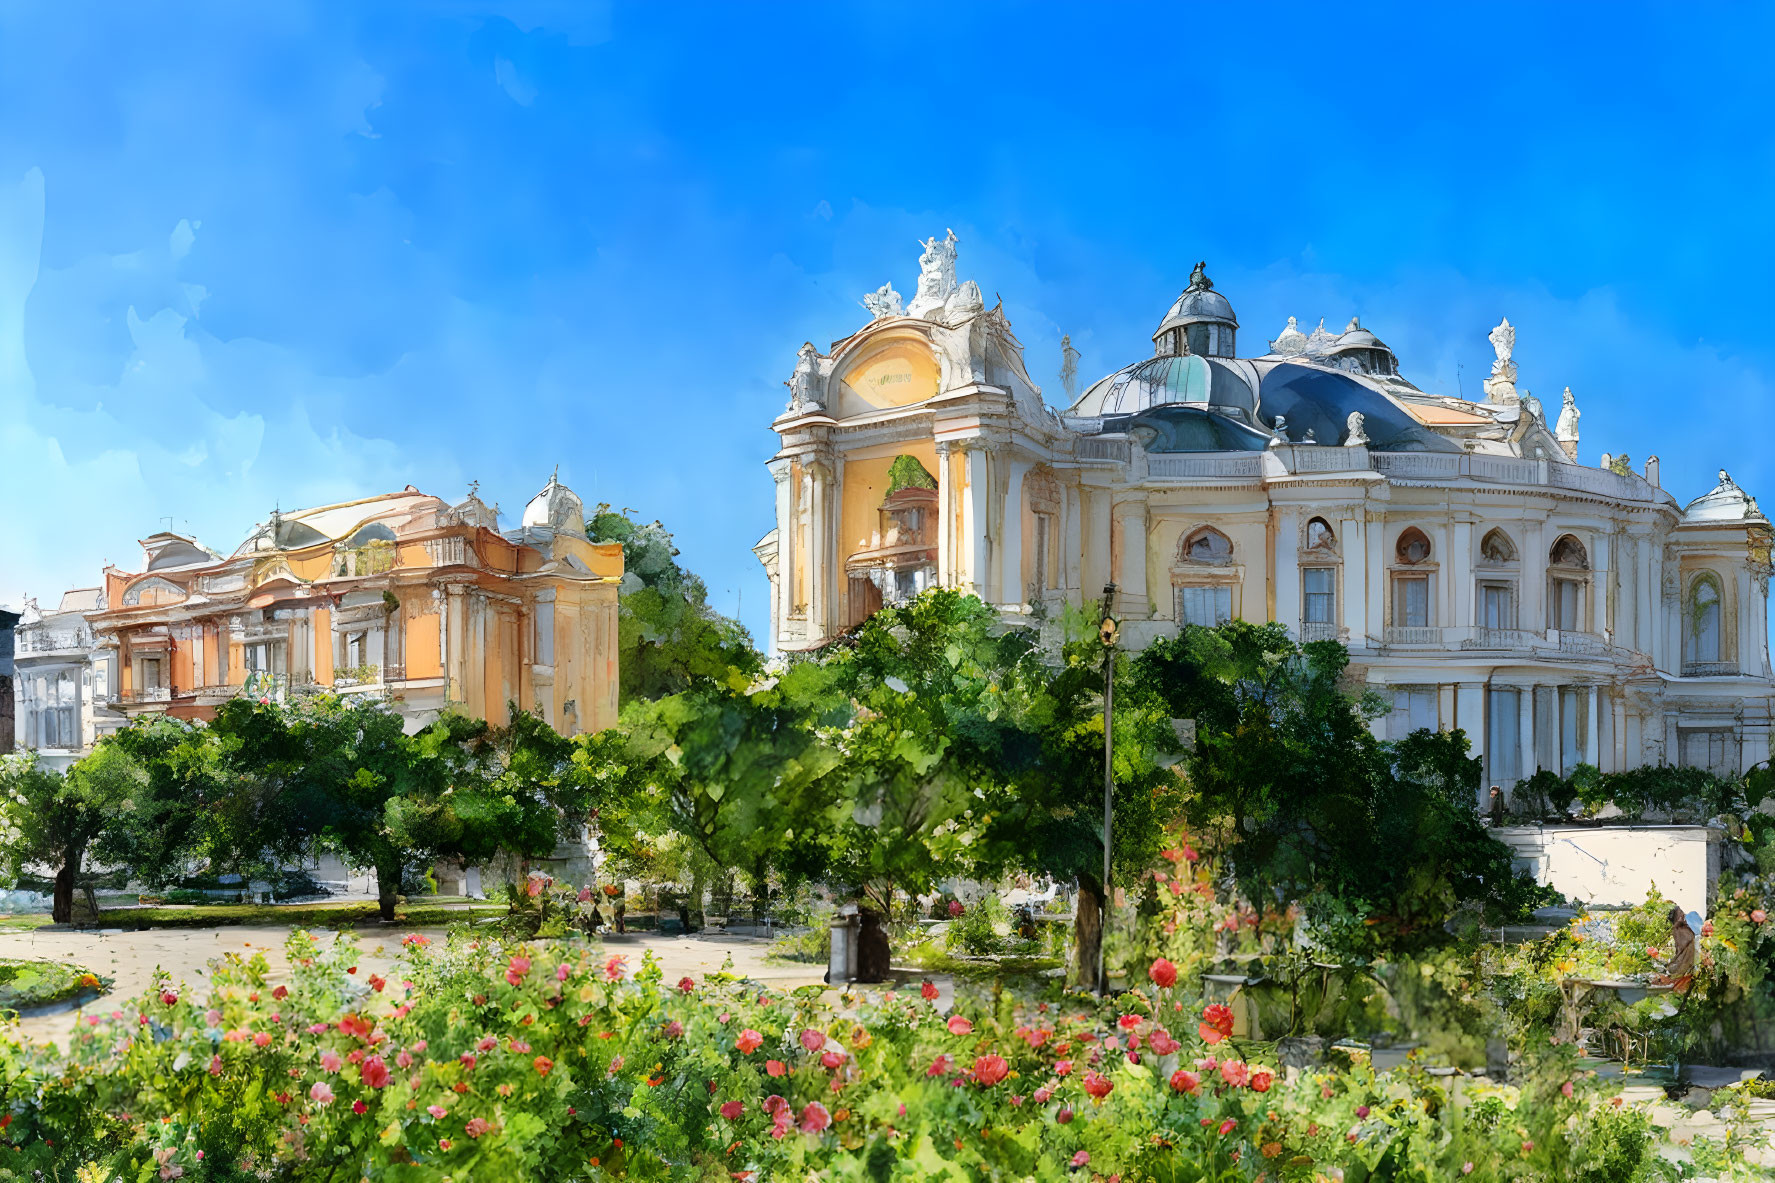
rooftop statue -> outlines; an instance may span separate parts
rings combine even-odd
[[[927,316],[930,312],[940,309],[956,288],[955,263],[957,255],[956,236],[951,228],[941,243],[934,236],[921,241],[920,274],[916,292],[908,312],[914,316]]]
[[[1069,400],[1076,401],[1077,373],[1077,362],[1081,354],[1071,345],[1069,334],[1063,334],[1061,345],[1062,362],[1060,372],[1062,385]]]
[[[903,315],[902,298],[889,281],[875,291],[864,296],[861,303],[871,314],[873,319]]]
[[[1489,337],[1496,355],[1493,372],[1497,373],[1505,363],[1509,363],[1512,359],[1513,349],[1515,341],[1515,331],[1507,318],[1503,318],[1498,326],[1491,331]]]
[[[1347,416],[1345,446],[1366,446],[1370,441],[1365,431],[1365,417],[1361,412],[1353,411]]]
[[[1483,384],[1488,401],[1505,405],[1517,403],[1519,399],[1515,386],[1518,369],[1512,358],[1516,335],[1515,330],[1506,317],[1488,335],[1496,356],[1492,365],[1489,378]]]
[[[1563,405],[1555,426],[1555,439],[1561,443],[1575,445],[1579,438],[1578,422],[1581,414],[1576,406],[1574,396],[1570,388],[1566,387],[1563,394]]]
[[[1192,291],[1211,290],[1213,286],[1212,280],[1205,274],[1205,261],[1199,261],[1191,272],[1190,281],[1187,290]]]
[[[796,413],[811,410],[823,410],[824,406],[819,394],[817,378],[818,352],[811,342],[805,342],[798,352],[798,361],[787,384],[791,395],[788,410]]]

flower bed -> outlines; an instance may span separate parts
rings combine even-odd
[[[97,994],[110,986],[110,980],[102,978],[81,966],[51,961],[0,958],[0,1012],[22,1010],[64,1002],[86,993]]]
[[[1157,963],[1142,988],[1099,1010],[1084,1000],[1022,1002],[1001,991],[938,1014],[929,986],[831,1007],[816,987],[781,995],[723,975],[667,983],[650,961],[636,971],[580,942],[511,947],[457,936],[443,949],[411,936],[403,975],[362,978],[348,938],[325,950],[301,932],[289,940],[293,982],[270,985],[262,957],[227,956],[201,994],[163,980],[137,1001],[82,1017],[67,1056],[0,1040],[0,1169],[64,1178],[98,1163],[126,1178],[505,1179],[804,1179],[1133,1179],[1516,1178],[1631,1179],[1662,1139],[1648,1117],[1557,1057],[1517,1087],[1409,1070],[1287,1073],[1229,1037],[1231,1015],[1185,1002],[1173,967]]]

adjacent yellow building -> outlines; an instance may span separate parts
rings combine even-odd
[[[415,730],[448,708],[503,724],[512,704],[537,712],[564,735],[598,730],[615,723],[618,695],[618,587],[624,571],[621,544],[589,542],[581,500],[552,476],[513,530],[499,531],[496,511],[472,493],[457,505],[414,489],[272,516],[226,557],[176,533],[160,533],[143,540],[143,571],[105,570],[104,609],[88,616],[100,645],[116,652],[118,705],[125,714],[157,713],[207,720],[223,700],[245,693],[275,699],[317,691],[385,696]]]

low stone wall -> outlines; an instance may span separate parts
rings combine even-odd
[[[1545,826],[1499,826],[1490,831],[1513,850],[1518,863],[1541,884],[1551,886],[1570,899],[1591,905],[1628,906],[1643,903],[1652,886],[1684,909],[1707,916],[1720,875],[1723,830],[1706,825],[1643,825]]]

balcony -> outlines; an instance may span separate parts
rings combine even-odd
[[[1510,629],[1473,628],[1469,635],[1461,640],[1460,647],[1463,651],[1501,650],[1506,651],[1527,651],[1532,649],[1537,641],[1544,640],[1540,635],[1528,630]]]
[[[162,686],[131,689],[122,692],[118,697],[118,701],[126,707],[170,702],[172,697],[172,688]]]
[[[1386,628],[1384,634],[1384,644],[1391,647],[1445,648],[1444,629],[1436,626],[1398,626]]]
[[[1739,672],[1738,664],[1734,662],[1685,662],[1681,666],[1681,676],[1697,678],[1738,676]]]
[[[1302,644],[1316,641],[1336,641],[1340,639],[1340,628],[1335,622],[1303,622],[1300,627],[1299,636]]]

